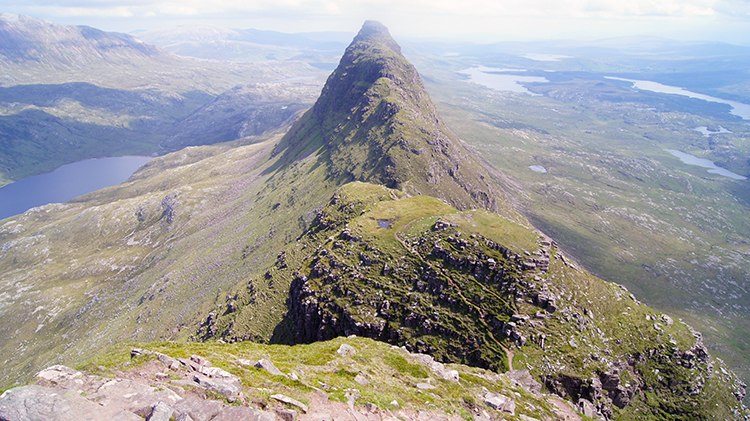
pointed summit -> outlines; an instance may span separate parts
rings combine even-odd
[[[460,209],[483,208],[514,216],[510,206],[503,208],[504,194],[475,156],[441,121],[416,69],[402,54],[399,46],[382,23],[367,21],[347,49],[338,66],[330,76],[317,102],[291,129],[276,149],[276,153],[285,153],[281,161],[287,163],[314,153],[330,168],[330,178],[341,184],[352,181],[373,182],[410,193],[435,196]]]
[[[363,25],[360,31],[354,39],[352,45],[353,45],[359,42],[374,43],[380,43],[386,45],[393,50],[399,53],[401,52],[400,47],[391,36],[387,28],[381,23],[376,21],[368,20]]]

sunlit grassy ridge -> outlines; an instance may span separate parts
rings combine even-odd
[[[306,342],[354,334],[387,341],[414,351],[428,353],[441,360],[502,370],[527,368],[555,392],[572,400],[591,399],[595,405],[611,410],[614,419],[632,419],[632,414],[640,413],[648,419],[662,419],[665,413],[679,420],[711,414],[732,418],[742,407],[732,394],[739,389],[739,381],[728,374],[723,362],[682,363],[686,349],[695,352],[696,337],[688,326],[638,302],[624,287],[603,281],[576,267],[553,246],[548,271],[530,268],[524,264],[543,254],[545,237],[508,219],[482,211],[458,211],[439,200],[424,196],[403,197],[400,192],[369,184],[353,183],[343,186],[319,213],[311,229],[277,256],[276,266],[265,275],[277,288],[289,288],[289,309],[285,322],[277,327],[275,341]],[[251,304],[257,292],[242,289],[231,297],[231,303],[215,313],[214,335],[231,342],[241,339],[255,313]],[[633,390],[625,404],[610,406],[618,394],[587,395],[587,389],[616,369],[622,385]],[[539,296],[552,297],[554,308],[539,300]]]
[[[0,284],[0,314],[7,322],[1,327],[4,383],[15,383],[47,364],[76,362],[114,344],[129,340],[308,342],[352,334],[377,338],[449,361],[494,369],[527,368],[551,389],[573,401],[586,398],[603,413],[624,419],[631,409],[657,417],[661,397],[684,418],[726,414],[742,410],[731,394],[740,386],[731,374],[717,375],[723,364],[703,358],[701,345],[686,326],[640,304],[621,287],[601,281],[575,266],[550,239],[532,230],[507,200],[494,179],[440,122],[412,66],[394,48],[394,43],[380,25],[369,23],[351,46],[317,104],[285,134],[250,146],[242,142],[186,149],[154,160],[123,185],[87,195],[67,204],[45,206],[4,221],[0,233],[2,280]],[[522,165],[518,156],[497,155]],[[596,383],[608,379],[606,393]]]

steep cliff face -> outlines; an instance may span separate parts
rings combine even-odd
[[[461,209],[482,208],[511,215],[516,213],[505,203],[506,197],[502,190],[471,152],[441,121],[416,69],[402,55],[399,46],[379,22],[367,21],[347,49],[339,65],[329,78],[316,104],[296,124],[277,148],[277,153],[284,151],[286,161],[301,157],[316,151],[324,152],[322,157],[330,168],[330,177],[340,182],[367,181],[398,189],[410,194],[421,194],[435,196]]]

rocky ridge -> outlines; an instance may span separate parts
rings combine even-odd
[[[207,358],[195,354],[184,358],[142,348],[133,348],[129,359],[108,367],[92,366],[80,371],[59,364],[38,372],[34,384],[9,390],[0,396],[0,421],[44,420],[49,421],[85,420],[214,421],[246,420],[265,421],[288,421],[361,420],[376,421],[459,420],[471,417],[481,420],[498,420],[507,417],[523,420],[582,419],[558,399],[541,393],[541,385],[532,379],[527,371],[514,371],[504,374],[473,370],[465,366],[445,366],[426,354],[416,354],[361,338],[350,338],[318,345],[316,352],[332,359],[323,365],[294,363],[286,374],[268,359],[252,360],[224,354]],[[378,382],[394,382],[380,377],[385,374],[356,356],[376,354],[399,362],[398,370],[389,372],[390,378],[399,377],[391,386],[399,389],[400,397],[389,402],[369,401],[381,386]],[[332,370],[338,373],[345,371],[354,375],[335,376],[324,382],[316,381],[318,375]],[[460,391],[464,397],[456,402],[450,399],[450,391]],[[246,355],[250,350],[238,348],[231,351]],[[424,399],[434,400],[434,405],[420,405]],[[212,364],[211,360],[227,368],[229,372]],[[288,368],[290,361],[276,360]],[[257,347],[250,352],[258,353],[263,347]],[[189,348],[177,352],[183,355]]]
[[[722,416],[743,417],[744,384],[728,373],[723,363],[710,357],[699,334],[686,325],[641,304],[624,287],[606,283],[581,270],[556,248],[554,241],[500,217],[478,211],[458,211],[429,197],[406,197],[378,186],[354,183],[341,188],[328,205],[321,210],[310,231],[278,256],[275,270],[265,273],[274,283],[293,277],[289,291],[288,334],[291,343],[307,343],[351,335],[365,336],[405,347],[409,351],[430,354],[439,361],[468,364],[502,372],[521,367],[529,369],[550,391],[573,402],[583,415],[608,419],[627,419],[630,413],[676,414],[687,419],[712,410],[708,390],[722,389]],[[237,342],[245,295],[234,296],[233,312],[212,319],[213,334],[207,336]]]

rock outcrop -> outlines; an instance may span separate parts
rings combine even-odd
[[[513,372],[503,375],[482,372],[462,366],[445,367],[427,355],[409,353],[401,349],[359,338],[349,338],[354,345],[343,343],[337,348],[346,350],[325,365],[296,366],[300,374],[290,373],[286,384],[274,382],[280,374],[266,368],[275,365],[267,359],[262,364],[246,359],[239,359],[233,363],[245,368],[239,372],[255,373],[246,381],[213,366],[206,358],[196,355],[186,358],[178,358],[140,348],[131,350],[132,360],[118,365],[119,369],[102,376],[87,373],[59,365],[50,367],[38,373],[35,384],[10,389],[0,396],[0,421],[135,421],[145,419],[149,421],[311,421],[337,420],[342,421],[421,421],[425,420],[460,421],[471,415],[476,419],[499,420],[504,415],[516,415],[523,419],[551,420],[561,414],[555,410],[541,409],[547,399],[526,372]],[[309,373],[329,370],[331,363],[350,368],[351,358],[369,348],[379,348],[374,355],[388,354],[385,361],[398,361],[397,370],[383,377],[383,371],[393,362],[380,366],[358,366],[357,371],[367,372],[372,382],[360,373],[353,379],[358,388],[353,388],[347,376],[329,376],[331,384],[316,382],[323,390],[311,385]],[[441,394],[450,395],[444,386],[463,390],[462,415],[448,415],[439,407],[420,408],[412,405]],[[383,382],[387,382],[399,389],[398,400],[377,405],[367,400],[373,397],[373,389],[390,395]],[[195,377],[201,377],[237,386],[240,392],[219,396],[219,392]],[[427,370],[417,383],[413,383],[410,373],[416,374],[423,369]],[[108,370],[102,365],[92,369],[104,373]],[[403,379],[394,384],[393,376]]]

